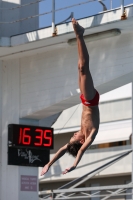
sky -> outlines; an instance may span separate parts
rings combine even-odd
[[[78,19],[86,17],[97,14],[100,12],[102,12],[103,7],[102,6],[98,1],[94,1],[92,0],[92,2],[78,6],[73,7],[71,8],[65,9],[61,11],[56,12],[55,17],[55,23],[59,23],[66,19],[71,14],[69,13],[74,12],[74,16],[77,20]],[[64,8],[64,7],[72,5],[83,2],[87,2],[87,0],[55,0],[55,9]],[[42,13],[48,12],[52,10],[52,0],[44,0],[44,1],[39,3],[39,11],[40,15]],[[52,14],[48,14],[40,17],[39,26],[41,28],[51,26],[52,16]],[[106,6],[109,11],[111,8],[111,1],[112,1],[112,9],[119,7],[120,7],[121,0],[108,0],[104,0],[103,2]],[[124,0],[124,4],[126,5],[133,4],[133,0]]]

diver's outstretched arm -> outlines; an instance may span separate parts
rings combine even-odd
[[[55,162],[66,153],[67,149],[67,143],[66,145],[62,147],[58,150],[54,156],[50,161],[50,162],[43,167],[41,174],[41,176],[45,174],[49,169],[54,162]]]

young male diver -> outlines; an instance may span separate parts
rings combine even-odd
[[[94,140],[98,132],[100,120],[99,119],[99,110],[98,106],[99,100],[99,94],[95,88],[94,87],[92,77],[89,68],[89,56],[84,40],[83,36],[84,32],[84,28],[79,25],[77,21],[73,18],[72,21],[73,26],[75,33],[77,41],[78,53],[79,57],[78,62],[79,82],[79,86],[81,93],[80,97],[82,102],[83,106],[81,121],[81,129],[73,135],[68,143],[64,146],[59,149],[54,156],[50,161],[48,164],[46,164],[42,170],[41,175],[44,175],[52,165],[55,162],[67,152],[68,152],[75,157],[75,160],[71,167],[64,169],[63,174],[70,172],[76,168],[82,157],[84,153]]]

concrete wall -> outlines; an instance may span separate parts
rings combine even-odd
[[[39,13],[39,7],[38,3],[28,6],[11,10],[5,9],[3,8],[13,8],[23,4],[27,4],[28,3],[33,2],[33,0],[6,0],[8,1],[1,0],[0,3],[0,7],[4,9],[2,11],[1,9],[0,20],[2,22],[10,22],[14,21],[31,16],[36,15]],[[23,22],[10,23],[0,24],[0,37],[9,37],[13,35],[17,35],[18,34],[35,30],[39,28],[39,21],[38,17],[32,19],[21,21]]]
[[[68,46],[65,48],[63,48],[33,56],[22,59],[20,59],[20,85],[21,89],[20,100],[21,101],[20,108],[20,117],[43,118],[65,109],[79,103],[80,102],[79,98],[78,81],[77,74],[78,76],[77,63],[77,47],[75,46],[72,47]],[[128,83],[132,80],[133,76],[133,36],[132,32],[127,34],[122,34],[121,36],[92,42],[87,44],[88,49],[90,54],[90,68],[94,81],[95,87],[99,90],[100,94],[102,94],[108,91]]]
[[[20,179],[21,175],[37,175],[37,168],[30,168],[7,165],[7,160],[8,150],[7,146],[8,130],[8,124],[13,123],[19,124],[19,96],[20,92],[19,81],[20,81],[19,77],[19,60],[17,59],[13,60],[0,62],[0,200],[24,200],[22,199],[28,200],[31,198],[34,200],[36,200],[38,196],[37,192],[21,192],[20,189]]]
[[[125,99],[110,101],[102,103],[99,104],[100,116],[100,124],[101,122],[104,127],[104,124],[102,123],[106,123],[113,122],[123,120],[128,120],[132,118],[132,113],[131,109],[132,101],[130,97],[129,99]],[[65,133],[69,132],[73,132],[79,130],[81,125],[82,106],[82,104],[79,104],[63,111],[60,115],[56,121],[52,126],[54,129],[54,133],[57,134]],[[121,125],[118,125],[121,130]],[[109,128],[112,129],[112,128],[113,127]],[[113,125],[108,125],[111,126]],[[47,117],[46,119],[48,119]],[[119,93],[119,90],[118,91]]]
[[[1,158],[1,171],[0,169],[1,175],[1,189],[0,198],[1,200],[5,199],[9,199],[12,195],[12,199],[17,199],[18,197],[18,167],[10,166],[10,168],[7,164],[7,126],[8,124],[13,122],[18,123],[19,109],[19,103],[18,105],[19,99],[19,94],[18,85],[17,87],[19,80],[19,68],[17,67],[18,61],[19,60],[15,60],[15,61],[10,62],[10,66],[9,68],[9,63],[6,62],[2,63],[2,66],[0,66],[1,70],[1,114],[0,112],[1,118],[0,116],[1,122],[0,130],[1,138],[1,152],[0,150]],[[14,73],[11,73],[13,69]],[[8,192],[7,190],[8,187]]]
[[[20,117],[27,117],[37,119],[41,119],[55,114],[67,108],[80,103],[79,96],[78,80],[77,76],[78,72],[77,67],[77,46],[70,47],[67,43],[68,39],[74,36],[71,23],[58,26],[58,37],[51,38],[51,33],[45,29],[47,37],[43,37],[43,30],[40,35],[39,43],[37,43],[38,33],[33,32],[28,36],[32,39],[29,40],[30,44],[25,44],[22,36],[18,37],[19,43],[17,41],[16,53],[10,52],[14,57],[18,55],[17,53],[23,51],[25,57],[20,59],[20,86],[21,90],[20,99]],[[94,81],[95,86],[99,91],[102,94],[120,86],[130,82],[133,78],[133,36],[131,23],[131,19],[133,11],[132,7],[127,9],[128,16],[128,20],[120,21],[120,10],[116,10],[97,15],[97,16],[80,20],[81,24],[85,25],[87,34],[94,32],[96,32],[118,27],[121,29],[122,34],[119,36],[91,42],[87,44],[90,55],[90,67]],[[43,53],[37,53],[35,56],[32,50],[40,51],[40,48]],[[28,57],[26,53],[33,55]],[[45,49],[41,48],[44,43]],[[25,27],[31,27],[30,24]],[[30,51],[28,47],[32,47]],[[28,37],[25,33],[26,38]],[[13,30],[17,30],[17,28]]]
[[[31,175],[31,169],[25,169],[7,165],[7,125],[10,123],[19,123],[19,118],[26,117],[37,119],[41,119],[59,112],[80,102],[79,97],[77,61],[77,46],[72,47],[68,46],[63,47],[59,45],[60,48],[42,53],[19,59],[1,61],[0,70],[0,142],[1,146],[0,159],[0,184],[1,188],[0,195],[0,200],[6,199],[17,200],[19,199],[20,175],[29,172]],[[90,54],[90,67],[94,80],[95,86],[101,94],[131,81],[133,77],[133,32],[127,32],[118,37],[96,41],[87,44]],[[113,157],[115,153],[118,154],[132,147],[128,146],[123,148],[113,148],[99,151],[93,150],[86,152],[81,164],[72,174],[68,174],[65,176],[60,176],[61,171],[68,165],[68,166],[74,161],[71,157],[67,155],[58,162],[53,165],[45,180],[49,181],[54,180],[64,180],[79,177],[79,171],[82,175],[88,171],[88,164],[90,170],[97,167],[97,159],[101,160],[99,164],[103,164],[111,156]],[[107,176],[111,173],[113,175],[119,173],[131,173],[131,154],[124,159],[118,162],[115,166],[110,168],[99,174],[102,176]],[[32,23],[27,21],[27,24],[22,23],[11,27],[12,26],[1,25],[1,36],[9,36],[13,34],[18,34],[23,31],[29,31],[36,26],[36,21]],[[15,11],[13,15],[2,12],[1,16],[1,20],[14,20],[16,16],[19,17],[23,17],[21,12]],[[19,1],[9,2],[5,4],[3,0],[1,3],[1,7],[12,6],[11,4],[19,5]],[[26,10],[27,15],[34,13],[36,9],[29,12],[29,9]],[[37,196],[32,194],[32,199],[37,198]],[[33,174],[37,173],[34,167]],[[128,163],[125,167],[124,163]],[[26,199],[25,194],[24,197]]]
[[[100,104],[99,108],[100,106],[100,112],[101,114],[100,116],[101,120],[100,118],[101,123],[105,122],[112,121],[131,119],[132,117],[131,108],[132,102],[131,98],[129,99],[124,99],[120,101],[121,100],[109,102],[101,104]]]
[[[115,147],[100,149],[94,149],[87,150],[82,158],[82,162],[79,163],[76,169],[71,173],[65,174],[67,175],[62,175],[62,171],[71,166],[74,162],[74,158],[71,156],[67,154],[55,163],[52,166],[44,177],[39,176],[40,182],[53,181],[65,181],[70,179],[74,179],[79,177],[79,173],[81,177],[82,176],[87,173],[112,160],[121,154],[125,151],[131,149],[131,145],[126,145],[128,146],[123,146]],[[111,177],[119,175],[120,176],[124,175],[129,174],[131,173],[132,163],[132,155],[130,154],[124,158],[114,164],[98,174],[95,176],[99,178],[107,176]],[[51,159],[53,156],[53,154],[51,154]],[[41,172],[41,167],[40,170]]]

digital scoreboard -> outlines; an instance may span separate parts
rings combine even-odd
[[[43,127],[32,126],[16,124],[9,124],[8,127],[8,143],[13,147],[29,148],[40,149],[53,149],[53,128]]]
[[[8,165],[28,166],[37,167],[42,167],[49,162],[50,153],[50,149],[53,149],[54,138],[53,137],[53,128],[45,127],[32,126],[28,125],[14,124],[9,124],[8,127]]]

